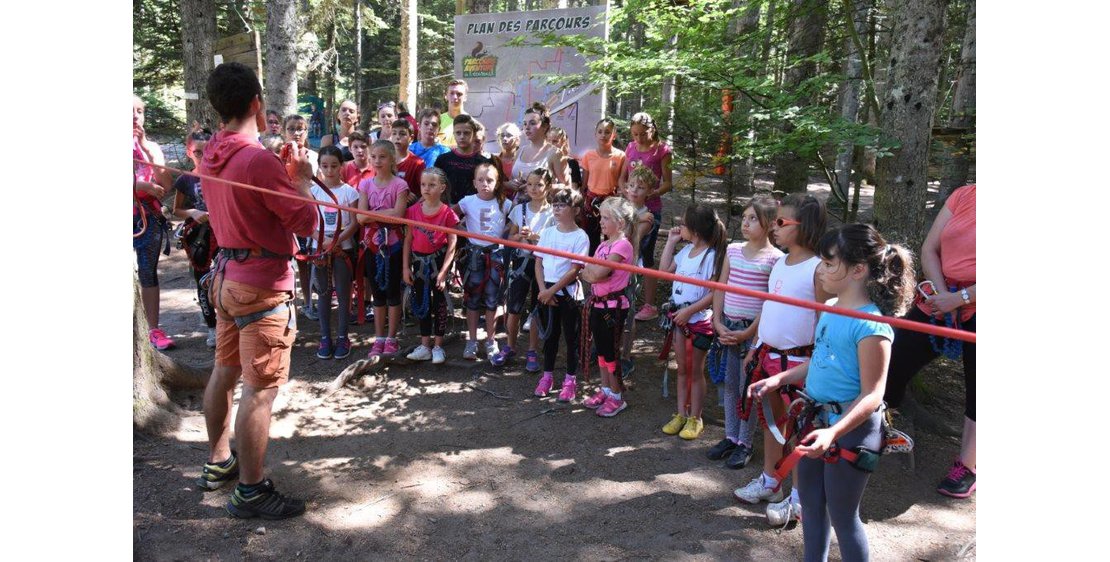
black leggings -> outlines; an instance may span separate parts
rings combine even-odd
[[[890,407],[900,407],[910,381],[923,368],[939,356],[932,343],[928,334],[896,327],[887,382],[884,399]],[[962,342],[965,385],[965,416],[974,422],[976,418],[975,395],[975,343]],[[929,322],[929,316],[915,306],[904,318],[912,321]],[[976,332],[975,315],[961,325],[961,329]],[[937,347],[943,346],[943,339],[935,336]]]
[[[804,558],[806,562],[827,560],[831,537],[830,529],[835,528],[842,558],[845,562],[869,560],[869,551],[865,530],[859,515],[859,507],[870,473],[857,469],[843,459],[833,463],[826,463],[823,458],[802,457],[797,466],[797,486],[802,507]],[[848,432],[835,443],[846,450],[861,446],[874,451],[881,451],[881,412],[875,412],[859,426]]]
[[[589,312],[589,324],[592,338],[599,357],[608,362],[615,362],[619,357],[620,350],[616,348],[616,330],[623,330],[626,317],[628,313],[628,308],[602,308],[592,307]]]
[[[441,337],[445,335],[447,323],[447,309],[444,291],[435,288],[435,277],[443,264],[444,256],[439,254],[434,260],[435,267],[430,280],[429,278],[431,298],[430,306],[425,317],[419,319],[420,336],[429,336],[433,335]],[[418,274],[416,261],[414,258],[413,285],[410,306],[414,307],[414,316],[416,305],[427,306],[424,280]],[[414,252],[413,257],[423,257],[422,255]]]
[[[208,290],[202,288],[201,283],[201,279],[208,271],[201,272],[193,268],[191,268],[197,287],[197,292],[198,302],[207,327],[212,328],[216,328],[216,314],[214,309],[209,300]]]
[[[555,297],[557,303],[555,306],[541,305],[539,321],[544,322],[549,332],[543,344],[544,357],[543,362],[543,371],[553,373],[557,354],[561,330],[563,334],[567,348],[567,361],[566,374],[575,376],[577,372],[579,357],[581,310],[581,303],[567,296],[561,291]],[[550,288],[554,283],[545,283],[545,287]],[[532,329],[537,329],[534,322]]]

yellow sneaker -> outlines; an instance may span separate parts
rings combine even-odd
[[[676,413],[670,421],[661,428],[663,432],[668,435],[674,435],[679,433],[683,428],[687,421],[686,417],[680,414]]]
[[[688,417],[686,421],[685,425],[679,434],[680,437],[687,440],[692,440],[697,438],[703,430],[703,422],[700,418],[692,417]]]

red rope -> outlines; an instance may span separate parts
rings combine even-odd
[[[273,190],[211,176],[144,162],[148,165],[170,171],[193,176],[215,183],[238,187],[267,194],[334,208],[368,216],[378,221],[419,227],[479,240],[561,257],[579,262],[588,263],[672,281],[680,281],[714,290],[773,301],[804,308],[872,321],[886,323],[896,327],[972,343],[976,343],[976,334],[968,331],[892,317],[876,315],[851,309],[827,305],[823,303],[757,291],[713,281],[686,277],[667,272],[575,254],[551,248],[538,247],[534,245],[412,220],[407,218],[386,216],[372,211],[367,211]]]

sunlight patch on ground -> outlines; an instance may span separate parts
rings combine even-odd
[[[443,455],[444,460],[449,464],[479,464],[505,466],[514,466],[518,464],[527,457],[513,452],[512,447],[501,447],[490,449],[479,449],[463,450],[447,455]]]
[[[973,535],[976,531],[976,519],[963,516],[956,510],[956,506],[946,509],[944,505],[923,507],[922,505],[913,505],[898,517],[880,522],[866,521],[867,516],[866,512],[861,514],[868,524],[879,523],[887,525],[913,527],[926,526],[938,529],[946,529],[954,533],[967,533]]]
[[[698,499],[721,495],[721,484],[715,479],[708,477],[705,470],[697,470],[683,473],[671,474],[661,474],[656,476],[653,485],[664,491],[692,497]]]
[[[613,457],[617,454],[621,453],[630,452],[637,450],[637,447],[627,446],[620,447],[609,448],[605,456],[608,457]]]
[[[320,509],[309,509],[304,516],[306,520],[326,528],[357,530],[368,530],[388,524],[401,512],[401,500],[396,496],[377,495],[358,499],[354,501]]]

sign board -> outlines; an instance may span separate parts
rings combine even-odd
[[[217,65],[226,62],[238,62],[243,64],[255,71],[261,84],[263,79],[260,40],[260,36],[256,30],[225,37],[216,41],[214,47],[214,60]]]
[[[524,112],[534,102],[543,102],[552,113],[552,126],[566,129],[572,154],[579,155],[595,146],[593,135],[594,125],[604,114],[605,94],[601,88],[589,84],[565,90],[557,83],[548,83],[547,78],[585,72],[586,60],[574,48],[510,47],[505,43],[519,36],[535,38],[542,33],[560,35],[575,34],[605,38],[608,32],[606,5],[577,8],[455,16],[455,76],[467,81],[469,88],[465,111],[484,124],[487,130],[485,150],[496,153],[500,150],[493,130],[505,122],[522,123]]]

